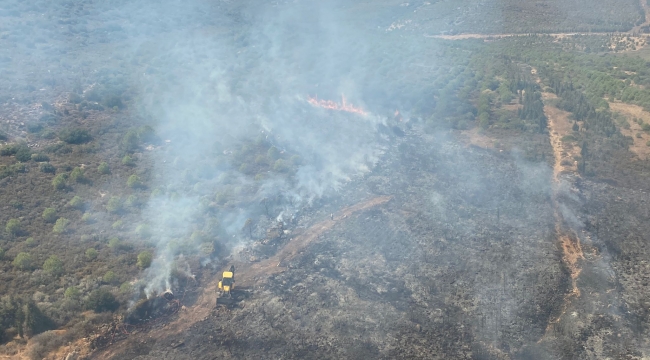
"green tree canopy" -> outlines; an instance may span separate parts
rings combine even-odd
[[[55,222],[57,218],[57,213],[55,209],[53,208],[46,208],[43,213],[42,215],[43,219],[47,222]]]
[[[64,273],[63,263],[56,255],[52,255],[44,262],[43,266],[43,270],[55,276],[58,276]]]
[[[137,257],[137,266],[142,269],[146,269],[150,266],[153,259],[153,257],[151,253],[147,251],[142,251],[144,252],[139,253]]]
[[[20,270],[27,271],[27,270],[31,270],[33,265],[33,261],[31,255],[28,253],[24,252],[20,252],[14,259],[12,263],[14,267]]]

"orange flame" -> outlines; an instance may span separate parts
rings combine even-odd
[[[358,114],[363,116],[367,114],[362,108],[356,107],[351,104],[347,104],[344,95],[342,95],[342,101],[340,104],[335,102],[331,100],[320,100],[315,97],[308,97],[308,102],[313,106],[331,110],[342,111]]]

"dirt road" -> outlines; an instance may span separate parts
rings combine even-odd
[[[552,200],[554,208],[555,228],[557,239],[562,251],[562,259],[570,274],[571,282],[571,291],[566,294],[560,315],[548,324],[546,335],[565,313],[573,297],[580,297],[580,291],[577,285],[577,279],[581,272],[580,262],[585,259],[579,237],[565,224],[565,220],[561,212],[560,195],[567,183],[561,176],[565,174],[574,177],[579,177],[575,163],[574,156],[580,154],[580,148],[575,144],[569,141],[563,141],[563,137],[570,135],[573,130],[568,118],[568,114],[544,102],[544,114],[546,115],[550,141],[554,155]],[[548,100],[556,98],[555,94],[543,93],[543,99]],[[537,71],[533,68],[531,72],[536,77]],[[537,77],[536,82],[541,84],[541,79]]]
[[[639,0],[641,6],[645,12],[645,22],[637,26],[626,32],[616,32],[612,33],[602,32],[580,32],[558,33],[511,33],[491,34],[469,33],[450,35],[424,35],[425,37],[449,40],[483,39],[494,39],[520,36],[543,35],[551,36],[557,39],[576,36],[599,36],[622,35],[627,35],[634,36],[642,33],[642,28],[650,25],[650,7],[648,4],[648,0]]]
[[[449,40],[483,39],[496,39],[512,37],[520,37],[535,35],[545,35],[554,37],[558,39],[560,38],[576,36],[584,36],[582,35],[595,36],[595,35],[604,36],[611,35],[611,33],[595,32],[575,32],[573,33],[516,33],[494,34],[488,34],[470,33],[451,35],[424,35],[425,37]]]
[[[240,260],[229,263],[228,267],[234,264],[237,270],[236,275],[237,285],[249,288],[253,288],[264,282],[270,276],[286,270],[285,264],[297,256],[311,243],[318,239],[320,235],[333,228],[336,224],[349,218],[356,213],[385,203],[391,200],[392,196],[378,196],[345,208],[333,214],[333,219],[327,219],[317,223],[295,236],[275,255],[262,261],[255,263]],[[178,334],[186,330],[194,324],[208,317],[214,308],[217,295],[218,275],[202,288],[201,294],[194,305],[181,311],[176,319],[164,327],[160,327],[149,332],[142,336],[159,339]],[[120,349],[113,346],[93,356],[97,359],[108,359],[113,357]]]

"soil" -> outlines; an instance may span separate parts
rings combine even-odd
[[[629,128],[622,126],[618,126],[619,131],[624,135],[629,137],[633,140],[633,144],[629,148],[639,159],[643,160],[647,159],[650,154],[650,148],[647,144],[650,140],[650,135],[642,129],[641,125],[634,121],[634,119],[641,119],[646,123],[650,123],[650,113],[646,111],[641,107],[637,105],[629,104],[618,102],[609,102],[610,109],[622,114],[626,117]]]
[[[554,168],[554,173],[558,175],[566,172],[574,174],[577,170],[577,161],[574,159],[580,155],[580,149],[575,140],[571,140],[570,136],[573,132],[572,128],[573,124],[570,120],[570,113],[559,109],[551,105],[545,104],[544,109],[544,113],[548,119],[550,139],[554,154],[555,161]],[[541,95],[544,101],[548,102],[548,100],[557,99],[556,95],[546,92]]]
[[[494,148],[495,144],[495,139],[491,137],[486,135],[479,130],[479,128],[472,128],[474,129],[460,131],[460,138],[466,143],[486,149]]]

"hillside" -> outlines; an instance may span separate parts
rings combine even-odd
[[[639,358],[650,356],[648,287],[645,245],[650,144],[650,77],[643,1],[568,1],[292,2],[119,1],[110,3],[91,1],[7,2],[0,5],[0,358],[113,358],[120,359],[189,358],[478,358],[482,359]],[[240,300],[234,308],[215,307],[221,272],[235,264]]]

